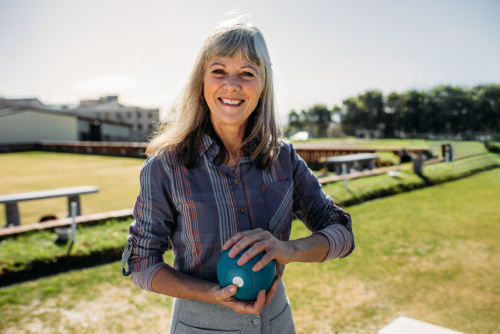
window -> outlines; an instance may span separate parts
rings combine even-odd
[[[105,118],[106,120],[110,120],[110,113],[106,112],[105,114]]]
[[[139,111],[137,114],[137,118],[140,119],[142,115],[141,114]]]
[[[127,118],[130,119],[131,119],[132,115],[129,111],[127,114]]]
[[[142,130],[142,124],[138,124],[137,128],[138,130]]]

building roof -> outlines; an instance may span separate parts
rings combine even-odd
[[[0,109],[7,109],[23,106],[38,107],[42,108],[46,106],[40,101],[36,98],[28,98],[14,99],[10,99],[0,98]]]
[[[6,109],[0,110],[0,117],[21,112],[32,111],[43,113],[55,114],[64,116],[77,117],[77,115],[52,109],[45,108],[31,107],[27,106],[23,106],[21,107],[17,107]]]

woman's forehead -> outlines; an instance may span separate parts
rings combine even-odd
[[[217,65],[219,65],[224,67],[235,66],[239,68],[246,68],[244,67],[250,68],[259,73],[261,72],[259,65],[254,63],[249,60],[243,52],[242,52],[240,56],[230,57],[223,57],[215,56],[210,59],[207,63],[207,68]]]

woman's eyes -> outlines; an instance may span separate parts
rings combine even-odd
[[[218,75],[224,75],[227,73],[224,70],[220,69],[215,69],[217,70],[213,70],[212,73]],[[241,75],[247,77],[254,77],[255,75],[253,73],[249,72],[242,72]]]

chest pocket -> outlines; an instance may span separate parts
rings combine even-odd
[[[275,237],[281,240],[288,240],[290,235],[291,230],[293,195],[293,181],[283,181],[264,185],[261,186],[261,187],[270,218],[269,225],[269,229]]]

